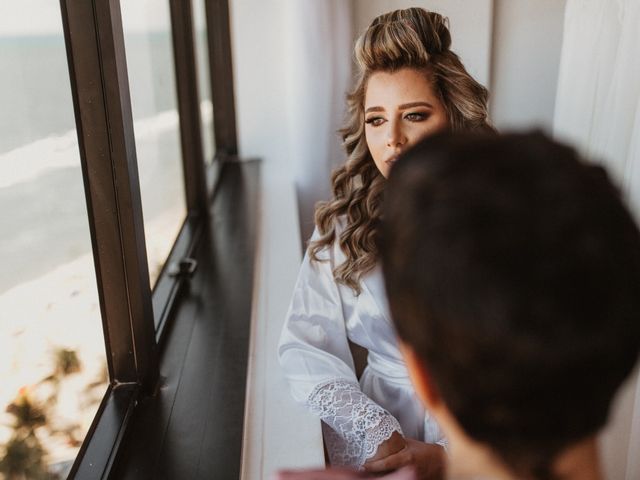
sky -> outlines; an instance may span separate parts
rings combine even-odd
[[[62,26],[60,6],[59,0],[23,0],[13,1],[1,0],[0,5],[0,36],[22,36],[62,34]],[[120,0],[124,25],[126,33],[136,33],[148,31],[166,31],[169,24],[169,9],[168,2],[158,2],[158,0]],[[158,3],[159,3],[166,8],[158,8]]]

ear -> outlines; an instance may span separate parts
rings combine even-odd
[[[432,411],[438,408],[442,403],[441,398],[424,363],[410,346],[404,342],[400,342],[400,349],[405,360],[410,378],[419,397],[425,406]]]

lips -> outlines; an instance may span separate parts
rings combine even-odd
[[[393,156],[386,160],[385,162],[387,165],[391,165],[397,161],[398,157],[397,155],[395,156]]]

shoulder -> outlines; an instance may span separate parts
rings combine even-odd
[[[308,255],[313,251],[317,260],[330,260],[334,263],[340,263],[345,260],[344,255],[340,246],[340,238],[346,228],[347,222],[346,215],[333,219],[333,238],[331,242],[321,242],[325,234],[321,233],[317,225],[316,226],[311,237],[308,242],[306,253]]]

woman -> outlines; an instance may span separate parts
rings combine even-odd
[[[411,385],[398,346],[387,308],[375,243],[385,179],[399,154],[425,136],[448,128],[454,130],[493,130],[487,120],[487,90],[469,75],[455,53],[450,50],[451,39],[446,19],[438,14],[417,8],[396,11],[377,17],[355,44],[355,52],[359,73],[354,92],[348,96],[348,122],[341,132],[348,158],[347,163],[332,174],[333,199],[318,206],[316,212],[316,230],[302,265],[279,346],[279,358],[294,397],[322,419],[330,464],[365,467],[406,447],[412,454],[407,457],[427,475],[429,471],[436,476],[442,464],[442,448],[446,443],[436,423],[421,405]],[[349,341],[368,350],[367,366],[361,377],[357,379]]]

